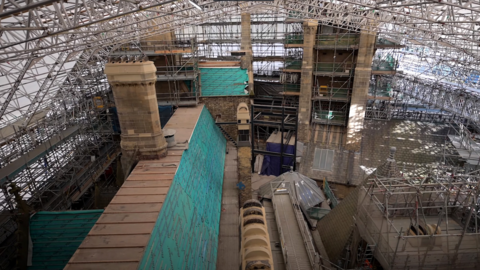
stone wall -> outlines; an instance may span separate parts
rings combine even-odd
[[[251,147],[238,147],[237,159],[238,161],[238,182],[242,182],[245,186],[245,189],[239,191],[240,205],[242,205],[248,200],[252,199],[252,190],[251,179],[252,175],[251,166]]]
[[[308,127],[309,127],[310,123],[312,107],[312,90],[313,82],[312,78],[313,66],[313,51],[318,24],[316,21],[308,20],[303,22],[304,37],[303,46],[303,56],[301,73],[300,84],[299,109],[298,116],[298,123],[297,138],[301,141],[305,141],[309,140],[310,135]]]
[[[349,185],[357,185],[373,169],[384,163],[388,156],[390,147],[396,147],[397,149],[395,157],[400,168],[404,165],[408,167],[430,164],[440,161],[443,151],[443,146],[447,141],[447,146],[452,144],[450,144],[447,137],[448,129],[447,125],[423,122],[418,122],[399,120],[393,120],[389,121],[366,121],[362,136],[360,152],[345,150],[342,146],[337,144],[325,145],[325,142],[317,138],[316,142],[307,148],[307,153],[300,167],[302,173],[316,180],[322,180],[325,176],[329,181]],[[313,162],[315,147],[326,149],[332,149],[335,151],[334,158],[333,167],[332,172],[313,170]],[[342,139],[342,134],[335,136]]]
[[[237,122],[237,106],[242,102],[250,104],[249,97],[245,96],[227,96],[225,97],[202,97],[201,102],[205,104],[214,119],[216,119],[216,115],[221,115],[220,122]],[[238,129],[237,125],[223,125],[222,128],[235,140],[237,140]]]
[[[447,124],[441,124],[415,121],[397,120],[390,121],[370,121],[366,122],[362,143],[362,165],[369,167],[377,167],[387,159],[390,147],[396,147],[397,149],[395,156],[398,164],[422,164],[438,162],[443,150],[442,146],[446,143],[450,145],[448,138],[445,136],[449,133]]]
[[[105,73],[112,88],[114,96],[116,108],[121,130],[121,146],[123,155],[122,157],[124,168],[127,168],[127,156],[134,154],[138,148],[138,159],[157,159],[166,155],[166,148],[167,144],[164,138],[161,126],[157,100],[155,93],[156,69],[152,61],[145,62],[127,63],[108,63],[105,67]]]

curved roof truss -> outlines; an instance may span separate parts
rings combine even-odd
[[[102,1],[86,0],[2,0],[0,7],[0,127],[22,116],[27,116],[27,125],[37,110],[46,106],[46,101],[50,101],[63,92],[63,98],[79,85],[71,82],[82,81],[82,76],[101,71],[103,61],[113,46],[199,24],[220,21],[232,15],[244,12],[257,13],[272,13],[285,18],[316,19],[322,24],[333,25],[356,31],[360,29],[378,32],[406,43],[422,44],[439,50],[443,48],[453,49],[458,58],[470,63],[480,61],[480,2],[471,0],[403,1],[359,0],[284,0],[243,2],[229,1],[197,0],[200,10],[185,0],[176,1],[172,0],[106,0]]]

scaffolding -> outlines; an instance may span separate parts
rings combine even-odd
[[[480,130],[480,105],[478,92],[467,87],[442,81],[424,78],[418,78],[407,75],[397,75],[395,90],[402,94],[402,95],[411,97],[423,103],[466,119],[470,119],[470,124],[476,126],[476,130]]]
[[[199,67],[198,45],[195,37],[188,39],[162,40],[160,39],[144,40],[138,43],[134,43],[124,44],[115,51],[110,54],[110,57],[124,58],[128,58],[134,61],[146,57],[153,61],[157,69],[156,74],[156,87],[157,101],[159,106],[167,106],[169,105],[177,107],[184,106],[194,106],[198,104],[201,91],[199,79],[200,72]]]
[[[377,37],[375,45],[376,51],[372,64],[372,78],[370,82],[367,99],[368,98],[365,119],[384,120],[391,120],[396,111],[398,113],[397,105],[402,102],[401,98],[394,92],[395,76],[398,65],[399,54],[398,49],[402,47],[396,42],[392,40]]]
[[[108,108],[113,100],[102,68],[108,54],[118,44],[128,43],[174,31],[181,40],[189,41],[198,34],[198,59],[232,60],[231,52],[240,49],[240,13],[252,13],[252,36],[255,76],[264,80],[283,81],[286,92],[299,92],[300,72],[280,73],[280,63],[286,63],[284,58],[292,56],[289,62],[301,59],[301,48],[293,47],[301,38],[293,36],[288,51],[299,51],[290,56],[284,47],[285,34],[295,34],[294,30],[286,30],[289,24],[299,26],[299,19],[313,19],[325,26],[335,26],[349,33],[321,33],[316,44],[317,48],[356,51],[356,34],[360,29],[378,31],[383,37],[377,40],[377,48],[401,48],[386,36],[400,38],[409,46],[402,49],[403,55],[405,76],[400,76],[402,81],[395,90],[404,97],[410,97],[439,108],[440,112],[420,112],[399,107],[377,106],[378,118],[454,121],[479,127],[479,108],[478,87],[480,83],[478,69],[479,50],[475,27],[478,21],[463,14],[478,12],[478,4],[458,5],[449,3],[425,2],[419,9],[403,8],[387,3],[361,3],[313,1],[306,4],[300,1],[245,2],[240,4],[226,1],[199,1],[200,11],[190,4],[127,1],[82,1],[76,6],[63,1],[47,1],[35,5],[21,0],[14,3],[6,1],[2,13],[2,18],[8,18],[3,27],[1,39],[2,55],[0,62],[1,77],[5,79],[0,87],[2,101],[0,112],[0,167],[5,169],[39,146],[53,143],[53,138],[74,127],[76,132],[50,146],[42,158],[23,165],[22,169],[3,184],[2,212],[13,210],[16,206],[6,189],[6,183],[18,182],[22,195],[32,205],[45,205],[47,209],[64,210],[82,191],[89,192],[87,187],[114,157],[118,146],[111,124],[116,115]],[[165,77],[170,92],[164,96],[166,102],[180,104],[184,96],[191,104],[198,101],[199,90],[194,83],[184,83],[191,73],[182,56],[177,64],[177,56],[190,54],[183,51],[176,54],[162,54],[170,62],[158,66],[165,67]],[[314,94],[317,99],[313,101],[320,117],[331,118],[337,109],[343,116],[348,112],[349,86],[323,84],[315,82]],[[351,78],[354,64],[324,61],[315,66],[316,73],[336,71],[335,81]],[[397,66],[386,58],[377,62],[377,74],[390,74]],[[298,97],[285,95],[282,100],[270,101],[280,106],[298,106]],[[322,127],[328,134],[331,130],[344,131],[328,123],[313,123],[312,128]],[[184,75],[184,80],[171,79],[174,75]],[[449,16],[445,16],[446,7],[451,11]],[[392,104],[388,100],[377,103]]]
[[[284,97],[289,96],[293,98],[297,98],[300,94],[300,88],[301,74],[303,54],[303,28],[301,23],[297,22],[286,23],[286,31],[284,42],[285,53],[284,55],[282,72],[280,76],[280,82],[283,86],[283,93]]]
[[[330,27],[322,26],[316,36],[316,40],[314,48],[314,66],[313,73],[314,77],[313,92],[313,99],[312,122],[316,124],[320,124],[346,126],[347,125],[351,94],[353,85],[354,72],[358,47],[359,37],[359,33],[353,33]],[[331,129],[326,128],[327,131]]]
[[[386,51],[388,52],[377,53],[374,58],[372,62],[372,74],[375,75],[393,75],[396,73],[397,65],[398,67],[398,62],[394,55],[395,54],[391,51]]]
[[[392,269],[406,269],[410,268],[423,269],[429,268],[442,269],[474,269],[478,264],[477,257],[480,251],[480,209],[478,203],[480,192],[480,175],[478,171],[468,173],[455,167],[439,166],[406,171],[401,171],[395,168],[395,163],[391,162],[370,176],[360,190],[357,212],[355,218],[359,235],[374,249],[373,254],[376,261],[385,268]],[[363,264],[364,260],[357,263]]]
[[[296,170],[296,163],[297,151],[295,150],[292,154],[287,152],[288,145],[293,145],[294,150],[297,147],[298,113],[298,107],[276,106],[274,99],[271,99],[269,105],[260,105],[261,101],[265,101],[265,99],[260,100],[256,99],[254,104],[251,104],[250,112],[251,116],[250,122],[251,124],[251,163],[252,173],[254,172],[256,159],[258,155],[262,155],[280,157],[279,161],[279,171],[282,173],[291,169]],[[272,133],[280,134],[280,152],[275,152],[267,150],[267,141]],[[285,165],[287,159],[292,163]],[[284,100],[280,100],[282,105]]]
[[[109,47],[101,51],[87,51],[82,54],[62,87],[56,94],[47,108],[40,110],[32,117],[24,117],[2,128],[0,135],[0,172],[2,173],[0,199],[0,218],[3,230],[0,235],[0,269],[12,269],[10,263],[16,252],[15,243],[16,219],[20,214],[17,209],[17,204],[9,190],[13,183],[20,189],[19,194],[28,205],[31,211],[46,210],[88,209],[95,205],[94,189],[116,190],[116,186],[114,182],[117,157],[120,153],[119,141],[114,134],[112,121],[114,117],[111,109],[113,97],[102,69]]]
[[[283,16],[269,13],[259,14],[251,14],[251,37],[253,57],[253,71],[255,79],[266,81],[277,82],[280,75],[280,69],[282,65],[285,52],[284,45],[283,46],[286,25],[283,20]],[[231,52],[237,51],[241,50],[240,46],[241,40],[241,16],[237,14],[235,15],[211,22],[189,27],[185,29],[180,29],[175,31],[176,36],[182,39],[197,38],[199,59],[203,61],[238,61],[238,56],[232,56]]]
[[[401,102],[395,94],[393,90],[393,86],[394,80],[393,76],[389,75],[373,75],[370,84],[368,92],[368,98],[365,118],[375,120],[388,120],[392,119],[393,113],[395,110],[397,105]]]
[[[466,172],[478,170],[480,169],[480,133],[476,130],[469,126],[467,120],[467,124],[456,122],[449,123],[450,127],[448,137],[454,146],[456,151],[461,158],[464,164],[463,167]]]

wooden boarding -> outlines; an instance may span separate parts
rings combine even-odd
[[[163,158],[160,160],[164,163],[174,162],[179,163],[181,159],[181,155],[179,155],[171,156],[170,154],[164,158]],[[156,160],[146,160],[145,159],[144,164],[158,164],[158,161]]]
[[[208,67],[212,68],[219,67],[240,67],[240,61],[206,61],[202,62],[199,62],[199,67]]]
[[[150,187],[168,187],[172,184],[172,180],[161,180],[151,179],[153,180],[145,179],[139,179],[139,180],[124,182],[123,187],[137,188]]]
[[[120,224],[135,223],[139,221],[146,222],[155,222],[157,218],[158,214],[153,212],[149,213],[126,213],[118,214],[120,213],[103,214],[98,220],[96,224]]]
[[[305,44],[284,44],[284,47],[287,48],[303,48],[303,45]]]
[[[148,187],[144,188],[123,188],[117,192],[117,195],[166,195],[168,191],[169,187],[157,187],[153,188],[151,187]]]
[[[183,153],[183,151],[171,150],[168,151],[168,156],[181,156]]]
[[[140,204],[147,203],[163,203],[164,200],[166,196],[164,195],[145,195],[129,196],[117,195],[112,199],[111,204],[127,204],[142,203]]]
[[[89,235],[125,235],[146,234],[150,234],[155,222],[150,223],[126,224],[97,224],[93,227],[89,233]]]
[[[131,173],[148,174],[158,174],[163,172],[164,174],[170,174],[174,175],[177,169],[178,165],[178,163],[172,163],[171,162],[172,166],[167,166],[153,167],[147,166],[149,167],[145,167],[134,169],[135,170]],[[168,177],[168,175],[167,176],[164,177]]]
[[[279,69],[283,72],[287,72],[296,73],[300,73],[303,71],[300,69]]]
[[[298,92],[281,92],[282,95],[291,96],[300,96],[300,93]]]
[[[111,204],[106,208],[103,214],[116,213],[144,213],[153,212],[157,212],[161,211],[162,203],[146,203],[144,204],[118,204],[120,205]]]
[[[192,49],[190,48],[177,48],[179,49],[163,50],[155,50],[154,53],[157,54],[167,55],[172,54],[190,53],[192,52]]]
[[[384,71],[376,70],[372,70],[372,74],[375,75],[395,75],[396,73],[396,71]]]
[[[71,264],[67,265],[68,269],[69,270],[100,270],[98,269],[107,270],[130,270],[137,269],[139,263],[137,262],[121,262],[123,263],[115,262],[110,262],[100,263],[96,262],[98,263],[91,263]]]
[[[251,50],[250,50],[240,50],[236,51],[232,51],[229,53],[233,56],[242,56],[247,54],[245,53],[252,52]]]
[[[91,269],[122,270],[137,269],[149,240],[167,194],[180,163],[183,150],[169,150],[166,157],[158,160],[150,160],[140,161],[124,183],[70,260],[65,269],[70,270],[87,270]],[[184,141],[188,144],[204,105],[192,108],[178,108],[164,128],[176,129],[175,137],[177,142]]]
[[[115,261],[126,262],[135,262],[139,260],[143,254],[143,248],[123,248],[107,249],[78,249],[74,255],[74,256],[81,260],[88,260],[94,262],[111,262]]]
[[[138,173],[144,172],[148,171],[153,168],[154,169],[161,169],[174,168],[178,166],[180,162],[181,161],[165,161],[167,162],[156,163],[152,163],[142,162],[142,164],[138,164],[135,168],[134,170]],[[178,156],[175,156],[175,158],[178,158]]]
[[[145,181],[154,180],[169,181],[173,180],[175,174],[171,173],[167,173],[169,174],[160,175],[152,174],[132,175],[129,176],[128,181]],[[125,184],[127,181],[124,183]]]
[[[85,249],[88,248],[107,248],[113,244],[117,247],[144,247],[148,243],[149,239],[149,235],[137,235],[133,236],[129,235],[117,235],[113,236],[87,236],[83,242],[81,248]]]
[[[190,141],[190,139],[201,112],[203,108],[203,105],[195,107],[183,107],[178,109],[170,119],[168,123],[166,124],[164,128],[169,129],[176,129],[175,139],[178,143],[188,141]],[[180,129],[179,123],[183,123]]]

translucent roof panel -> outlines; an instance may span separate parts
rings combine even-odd
[[[265,198],[272,199],[274,192],[285,189],[293,196],[297,199],[301,207],[305,214],[307,214],[308,209],[315,207],[325,201],[325,197],[323,193],[315,181],[297,172],[287,172],[273,179],[272,181],[261,186],[259,190],[259,197]]]
[[[311,0],[306,6],[304,1],[288,0],[238,2],[232,1],[198,0],[195,6],[188,1],[171,1],[167,0],[151,1],[121,1],[111,0],[99,1],[87,0],[78,2],[46,0],[5,1],[0,12],[0,128],[21,116],[31,117],[38,109],[47,107],[60,88],[65,87],[67,77],[83,76],[80,72],[72,75],[68,73],[75,64],[79,53],[90,50],[94,57],[99,54],[98,50],[114,47],[126,43],[168,32],[197,27],[206,24],[227,22],[243,13],[266,14],[266,20],[301,22],[306,19],[316,20],[321,25],[331,25],[351,31],[367,30],[377,33],[382,37],[391,38],[405,44],[411,43],[428,47],[435,51],[442,52],[451,50],[460,63],[468,58],[480,60],[480,41],[478,37],[478,23],[480,19],[480,5],[478,1],[432,1],[428,2],[408,1],[397,2],[370,0]],[[475,75],[464,71],[463,81],[475,81]],[[96,63],[86,61],[80,68],[87,70]],[[448,68],[444,67],[440,72],[448,72]],[[269,36],[271,40],[278,36]],[[221,26],[228,27],[229,23]]]

